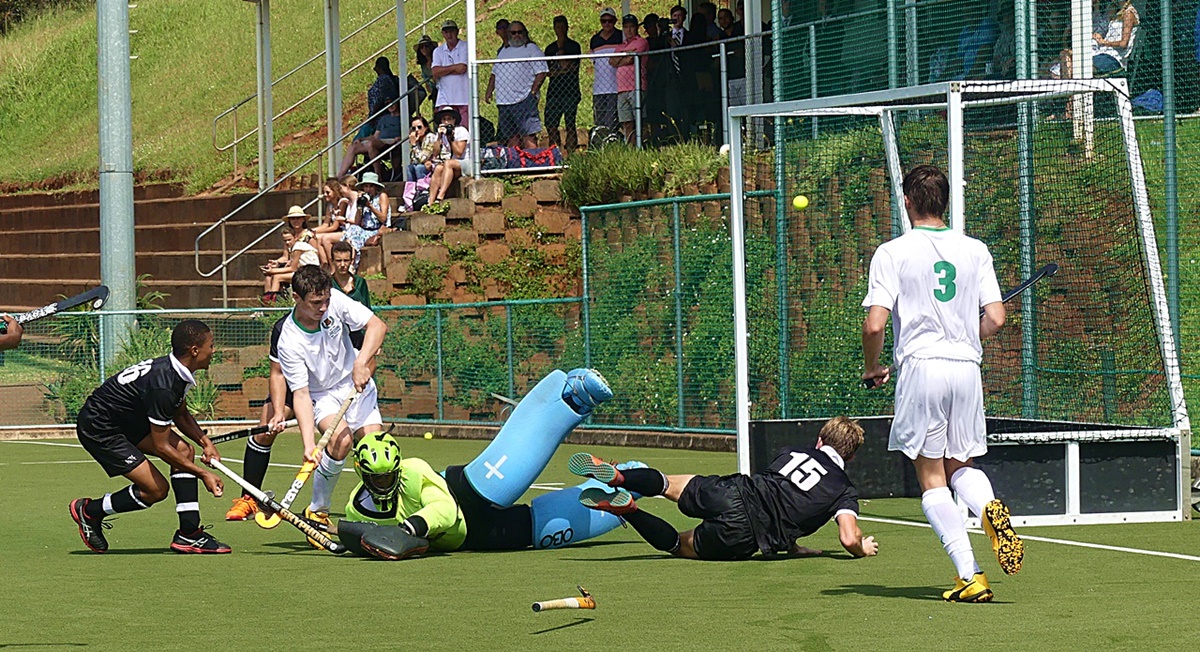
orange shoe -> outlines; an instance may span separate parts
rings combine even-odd
[[[568,468],[571,473],[579,476],[592,478],[613,487],[620,486],[624,481],[623,475],[616,466],[590,454],[581,452],[572,455],[568,462]]]
[[[638,509],[632,494],[624,490],[609,492],[597,487],[590,487],[581,492],[578,500],[583,506],[612,514],[618,516],[624,516]]]
[[[246,496],[241,496],[235,500],[225,516],[227,521],[242,521],[251,520],[259,510],[257,503],[253,498]]]

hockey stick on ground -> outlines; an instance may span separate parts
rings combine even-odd
[[[66,311],[85,304],[90,304],[93,310],[98,309],[103,306],[109,295],[109,290],[106,286],[102,285],[75,296],[70,297],[28,312],[13,315],[14,319],[21,325],[54,315],[60,312]],[[3,327],[0,327],[0,332],[3,332]]]
[[[215,445],[225,443],[239,439],[268,433],[270,430],[270,425],[259,425],[247,428],[209,437],[210,441]],[[283,423],[284,429],[295,427],[298,420],[292,419]]]
[[[1038,270],[1029,278],[1023,281],[1019,284],[1002,295],[1001,303],[1006,302],[1020,294],[1044,278],[1054,276],[1059,271],[1059,267],[1057,263],[1049,263]],[[862,380],[863,388],[871,389],[876,386],[876,378]],[[985,310],[980,308],[980,319],[984,316]]]
[[[212,459],[210,464],[239,485],[265,507],[268,507],[283,520],[288,521],[312,540],[317,542],[321,547],[336,554],[340,554],[346,551],[345,547],[329,538],[326,534],[313,527],[301,517],[296,515],[263,491],[229,469],[218,460]]]
[[[314,460],[303,464],[280,504],[285,508],[289,508],[318,464],[323,451],[345,415],[351,404],[357,397],[359,392],[354,389],[342,403],[333,422],[322,435],[314,450]],[[280,514],[270,513],[266,510],[255,513],[255,521],[261,527],[268,529],[276,527],[280,522]]]
[[[574,597],[570,597],[556,600],[537,602],[532,605],[532,609],[535,613],[548,610],[561,609],[596,609],[596,603],[592,595],[581,586],[576,587],[583,596],[578,598]]]

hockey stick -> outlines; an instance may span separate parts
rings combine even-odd
[[[263,491],[232,471],[218,460],[214,459],[209,463],[243,488],[261,504],[272,509],[274,513],[290,523],[323,548],[336,554],[340,554],[346,551],[345,547],[329,538],[326,534],[313,527],[304,519],[296,515]]]
[[[535,613],[548,610],[561,609],[596,609],[596,603],[591,594],[581,586],[576,586],[582,595],[582,597],[571,597],[560,599],[540,602],[536,602],[532,605],[532,609]]]
[[[1056,263],[1049,263],[1038,270],[1030,277],[1019,284],[1002,295],[1001,303],[1007,302],[1031,287],[1044,278],[1056,275],[1059,270],[1059,265]],[[862,381],[863,387],[867,389],[872,389],[877,385],[875,377],[871,379],[866,379]],[[979,314],[981,319],[984,316],[985,310],[981,308]]]
[[[351,404],[357,397],[359,392],[354,389],[342,403],[333,422],[322,435],[314,450],[314,460],[303,464],[280,504],[285,508],[289,508],[318,464],[323,451],[345,415]],[[255,520],[258,525],[266,529],[270,529],[279,525],[281,518],[279,514],[262,511],[256,513]]]
[[[263,434],[270,432],[270,425],[258,425],[223,434],[209,437],[210,442],[215,445],[224,443],[247,437]],[[291,419],[283,423],[284,428],[290,428],[297,425],[297,420]]]
[[[103,306],[109,295],[109,289],[103,284],[81,294],[61,300],[37,309],[23,313],[13,315],[15,321],[22,325],[33,321],[52,316],[60,312],[66,311],[85,304],[90,304],[93,310],[98,309]],[[0,326],[0,332],[5,332],[6,326]]]

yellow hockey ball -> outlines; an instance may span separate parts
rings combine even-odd
[[[804,210],[809,204],[808,198],[804,195],[798,195],[793,198],[792,204],[796,210]]]
[[[433,438],[432,432],[428,432],[428,431],[423,434],[424,439],[429,440]]]

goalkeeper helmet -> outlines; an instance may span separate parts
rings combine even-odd
[[[400,485],[401,448],[392,436],[384,433],[372,433],[363,437],[355,447],[355,469],[368,492],[378,508],[384,511],[391,511]]]

